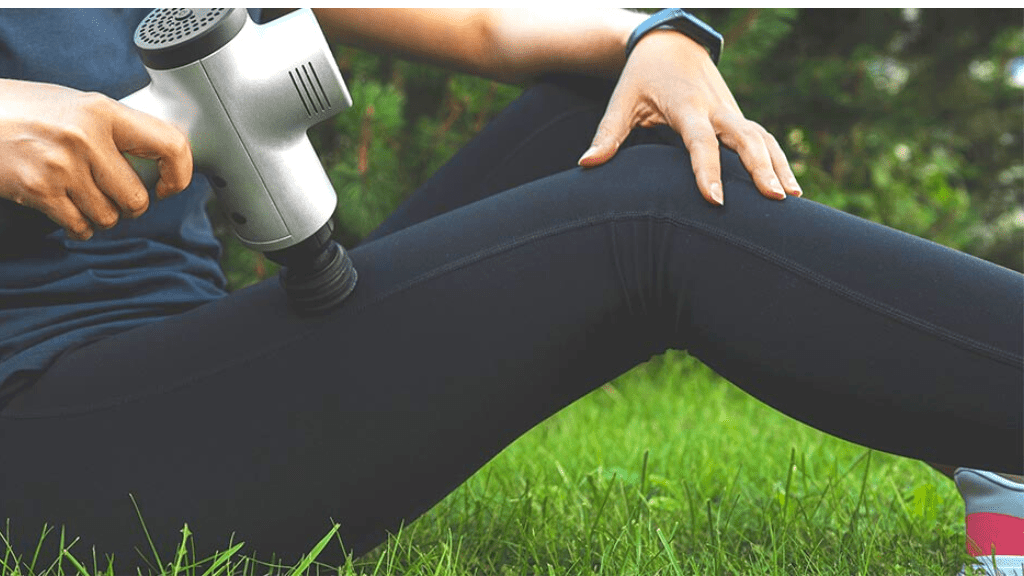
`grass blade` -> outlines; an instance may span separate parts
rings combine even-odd
[[[296,566],[289,572],[289,576],[299,576],[305,572],[335,535],[340,528],[340,524],[334,524],[330,531],[314,547],[310,552],[306,554]]]

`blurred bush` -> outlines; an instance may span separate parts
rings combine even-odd
[[[809,198],[1016,269],[1024,269],[1024,117],[1024,28],[1024,10],[936,10],[908,9],[818,10],[723,9],[693,11],[726,35],[721,70],[747,117],[759,121],[780,140]],[[354,245],[520,92],[521,88],[340,46],[334,50],[354,101],[354,107],[312,130],[311,137],[338,192],[337,237],[346,246]],[[274,264],[240,246],[215,214],[215,224],[225,246],[224,266],[234,289],[274,274]]]
[[[1024,269],[1024,133],[1024,10],[923,10],[919,9],[811,10],[752,10],[707,11],[703,16],[725,33],[727,50],[721,69],[748,118],[756,119],[779,138],[809,198],[1016,269]]]

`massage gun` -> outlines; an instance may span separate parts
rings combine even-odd
[[[253,23],[244,9],[154,9],[137,27],[134,40],[152,83],[121,100],[123,104],[175,124],[189,136],[195,168],[207,175],[235,234],[246,247],[262,252],[282,266],[282,283],[295,309],[307,313],[325,312],[343,300],[354,287],[357,275],[345,250],[331,239],[332,217],[337,201],[336,193],[305,133],[311,126],[351,106],[351,100],[331,52],[310,9],[299,10],[262,26]],[[148,187],[159,177],[155,162],[127,157]]]
[[[315,17],[309,9],[302,9],[263,25],[253,24],[244,8],[197,9],[154,9],[138,26],[133,39],[152,83],[119,101],[177,126],[189,137],[196,171],[206,174],[237,238],[247,247],[262,252],[283,267],[280,278],[291,303],[299,313],[314,314],[330,310],[352,292],[357,276],[346,251],[331,238],[333,213],[337,202],[335,191],[305,133],[313,125],[351,106],[351,99]],[[159,178],[156,161],[125,156],[150,190]]]

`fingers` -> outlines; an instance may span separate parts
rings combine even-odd
[[[718,125],[719,136],[723,144],[737,152],[741,160],[751,176],[755,185],[764,197],[780,200],[786,198],[786,193],[780,182],[764,139],[762,135],[763,129],[738,115],[730,115],[719,120]]]
[[[680,134],[689,153],[697,185],[702,196],[709,202],[719,206],[724,205],[719,142],[736,151],[761,194],[770,199],[783,200],[787,195],[802,196],[802,191],[777,140],[760,125],[744,118],[739,114],[730,114],[714,120],[699,112],[679,118],[668,109],[664,111],[664,121]],[[639,114],[632,107],[618,103],[627,101],[614,95],[599,125],[591,146],[577,162],[584,167],[594,167],[607,162],[615,153],[635,123],[634,118]]]
[[[50,217],[63,226],[72,237],[81,240],[89,239],[95,230],[105,230],[114,227],[122,217],[137,218],[149,208],[149,194],[131,167],[112,145],[109,146],[93,146],[90,152],[90,162],[78,165],[81,170],[73,177],[55,180],[54,187],[65,193],[51,192],[50,197],[58,197],[51,204]]]
[[[109,229],[117,223],[120,216],[135,218],[143,214],[149,207],[148,192],[136,173],[120,152],[157,160],[160,176],[155,189],[158,198],[166,198],[186,188],[190,182],[192,173],[192,157],[187,139],[182,132],[172,125],[109,100],[96,105],[109,107],[104,111],[112,116],[110,145],[91,146],[90,173],[75,179],[73,187],[66,190],[67,201],[62,200],[53,207],[51,217],[63,225],[70,235],[78,239],[89,239],[94,229]]]
[[[109,196],[99,188],[87,172],[89,168],[82,166],[82,173],[66,172],[56,172],[50,175],[50,179],[33,185],[23,183],[24,190],[31,193],[24,196],[34,198],[41,203],[35,206],[68,232],[69,237],[80,240],[88,240],[96,230],[110,229],[118,223],[122,212]]]
[[[93,227],[86,217],[82,213],[70,197],[65,196],[64,198],[53,203],[49,206],[49,210],[45,211],[48,217],[63,228],[70,237],[77,240],[88,240],[93,234]]]
[[[688,116],[681,122],[681,126],[674,127],[682,137],[685,145],[691,156],[691,162],[698,188],[703,197],[709,202],[720,206],[724,204],[723,188],[721,182],[721,162],[718,144],[718,139],[710,123],[698,116]]]
[[[76,138],[70,147],[82,162],[60,162],[61,169],[52,171],[48,205],[42,210],[66,230],[71,237],[82,240],[88,239],[96,229],[108,229],[116,225],[120,217],[137,218],[149,208],[149,193],[121,152],[158,160],[160,178],[156,187],[157,197],[164,198],[185,189],[191,180],[192,158],[186,137],[176,127],[102,96],[85,96],[84,109],[109,128],[95,131],[87,138]]]
[[[120,212],[114,202],[97,187],[91,178],[83,178],[76,183],[75,187],[66,189],[65,194],[91,223],[93,227],[103,230],[112,228],[119,220]]]
[[[193,163],[186,135],[171,124],[132,109],[101,94],[83,92],[59,86],[28,82],[0,80],[4,89],[0,93],[0,196],[44,213],[67,231],[70,238],[88,239],[94,231],[113,227],[122,216],[137,217],[147,210],[149,202],[148,192],[121,152],[157,160],[161,176],[155,189],[160,198],[182,191],[190,183]]]
[[[97,188],[89,172],[89,164],[80,160],[85,154],[77,152],[75,146],[60,148],[45,146],[33,142],[21,147],[14,146],[6,151],[15,156],[26,155],[34,162],[19,162],[13,163],[0,172],[0,177],[8,186],[8,198],[18,203],[42,212],[67,231],[69,237],[84,241],[92,236],[94,229],[111,228],[118,221],[118,211],[104,193]]]
[[[790,166],[789,162],[777,140],[773,135],[762,128],[762,136],[771,159],[773,168],[784,189],[786,194],[801,197],[802,191]]]
[[[603,164],[613,157],[632,128],[633,110],[623,103],[627,100],[622,98],[618,86],[613,93],[606,111],[599,124],[590,148],[579,158],[578,165],[585,167],[593,167]]]
[[[79,240],[88,240],[93,234],[95,223],[83,213],[78,203],[89,206],[88,210],[98,220],[112,227],[110,215],[102,204],[95,203],[91,197],[97,194],[84,194],[74,193],[64,186],[64,181],[55,183],[48,179],[35,177],[30,173],[15,173],[12,183],[21,192],[13,198],[17,203],[40,211],[65,230],[69,237]],[[112,221],[116,223],[116,210]],[[78,199],[72,198],[73,193]]]
[[[109,153],[102,162],[94,164],[92,168],[92,176],[99,189],[107,191],[106,195],[116,204],[121,215],[130,218],[136,218],[142,215],[149,207],[149,197],[146,189],[135,172],[121,154]]]
[[[777,141],[761,126],[744,118],[736,101],[718,70],[699,45],[679,35],[653,33],[637,46],[626,62],[591,147],[578,161],[581,166],[588,167],[600,165],[612,157],[633,127],[667,124],[680,134],[689,153],[698,188],[706,200],[717,205],[723,204],[719,142],[736,151],[761,194],[768,198],[782,200],[788,195],[802,195],[800,188]]]
[[[162,199],[181,191],[190,184],[193,168],[192,156],[187,137],[178,129],[172,125],[149,115],[119,104],[119,115],[113,126],[114,142],[118,150],[138,157],[156,160],[159,168],[160,178],[156,186],[156,196]],[[121,162],[131,170],[126,161],[121,157]]]
[[[680,133],[689,152],[698,187],[702,195],[710,202],[720,205],[725,204],[722,192],[719,141],[737,152],[759,191],[768,198],[782,201],[787,195],[802,196],[802,191],[777,140],[761,126],[736,115],[731,115],[718,123],[717,129],[712,125],[712,121],[702,115],[690,115],[677,122],[669,115],[670,124]]]

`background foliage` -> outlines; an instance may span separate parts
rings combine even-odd
[[[758,121],[781,140],[807,197],[1021,271],[1024,266],[1024,164],[1021,71],[1024,66],[1024,10],[902,10],[730,9],[693,11],[726,35],[721,70],[747,117]],[[312,136],[338,192],[337,236],[346,246],[354,245],[523,89],[339,46],[334,51],[355,103],[354,107],[312,131]],[[273,264],[237,245],[222,223],[218,226],[227,248],[224,263],[232,288],[241,287],[274,273]]]

